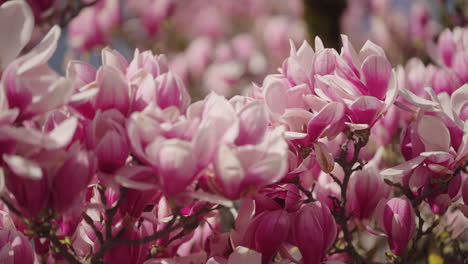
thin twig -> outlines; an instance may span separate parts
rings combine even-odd
[[[64,246],[55,235],[51,235],[47,237],[51,242],[57,249],[59,254],[65,258],[69,263],[76,264],[81,264],[81,262],[74,257]]]

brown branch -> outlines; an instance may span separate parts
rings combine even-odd
[[[160,239],[168,235],[172,232],[178,229],[183,228],[186,234],[190,231],[194,230],[198,225],[198,217],[215,210],[219,209],[219,206],[212,208],[204,207],[193,215],[181,218],[179,222],[175,225],[174,225],[176,221],[179,217],[179,215],[175,214],[174,215],[164,228],[163,230],[154,233],[148,236],[138,239],[130,239],[120,238],[119,236],[107,238],[106,239],[96,254],[95,253],[90,262],[92,264],[97,264],[101,263],[104,256],[107,251],[115,247],[123,244],[132,245],[137,245],[146,243]]]
[[[74,257],[64,246],[55,235],[50,235],[45,238],[48,238],[51,242],[57,249],[59,254],[65,258],[69,263],[74,264],[81,264],[81,262]]]
[[[125,199],[126,197],[127,189],[125,188],[121,188],[120,191],[120,196],[115,206],[111,207],[110,209],[106,209],[106,217],[105,224],[106,236],[106,240],[109,240],[113,238],[112,233],[112,227],[114,218],[120,206]]]
[[[83,218],[87,224],[91,226],[98,239],[101,244],[105,241],[104,240],[102,232],[99,231],[94,223],[94,222],[89,215],[88,216],[86,212],[83,212],[82,215]]]
[[[343,168],[344,174],[343,182],[341,181],[335,176],[331,174],[331,176],[336,183],[340,186],[341,200],[340,201],[334,197],[334,203],[337,210],[333,212],[333,216],[343,232],[343,240],[347,243],[343,250],[349,254],[353,259],[355,263],[368,263],[369,261],[365,260],[357,251],[352,242],[352,235],[353,231],[348,229],[348,221],[351,216],[348,216],[346,212],[347,196],[347,189],[351,176],[356,169],[354,166],[357,163],[362,164],[359,161],[359,154],[362,148],[367,144],[369,132],[367,131],[360,131],[360,135],[355,135],[354,132],[349,133],[346,142],[341,147],[342,151],[339,157],[335,161]],[[354,151],[353,156],[350,161],[347,160],[348,152],[348,145],[352,139],[354,142]]]
[[[18,217],[23,218],[23,216],[21,212],[17,209],[14,206],[14,205],[9,202],[6,198],[2,197],[1,196],[1,201],[6,205],[9,210],[10,211],[17,215]]]

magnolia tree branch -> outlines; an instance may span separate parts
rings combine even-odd
[[[65,258],[69,263],[76,264],[81,264],[81,262],[71,254],[68,250],[59,240],[55,235],[50,235],[46,237],[51,241],[51,242],[57,249],[59,254]]]
[[[121,238],[121,235],[114,236],[108,237],[106,239],[98,251],[92,256],[90,263],[93,264],[98,264],[103,263],[103,259],[107,251],[108,251],[117,246],[125,244],[128,245],[136,245],[148,243],[165,237],[175,230],[182,229],[175,237],[170,239],[167,245],[178,238],[183,234],[185,235],[194,230],[198,226],[199,222],[199,217],[201,217],[212,211],[216,210],[220,207],[209,208],[204,206],[203,208],[193,215],[184,217],[182,217],[176,214],[171,219],[166,225],[164,229],[142,238],[138,239],[129,239]],[[123,231],[118,233],[123,234]],[[175,223],[179,220],[177,224]]]
[[[353,238],[352,233],[354,232],[348,228],[348,221],[352,215],[347,215],[346,211],[347,201],[347,191],[349,182],[352,174],[355,170],[362,169],[362,164],[359,160],[359,154],[362,148],[367,144],[369,136],[369,130],[363,130],[358,134],[351,132],[346,141],[341,148],[342,150],[340,156],[335,161],[343,168],[344,174],[343,182],[341,181],[335,176],[331,174],[331,176],[336,183],[340,186],[341,200],[334,197],[332,198],[337,209],[333,214],[343,233],[343,238],[346,244],[342,252],[348,253],[353,259],[355,263],[369,263],[357,251],[352,242]],[[348,146],[351,141],[354,142],[354,152],[350,161],[347,160],[348,152]]]
[[[10,212],[14,213],[30,230],[31,235],[35,236],[39,238],[47,238],[52,244],[56,249],[58,254],[65,258],[69,263],[74,264],[79,264],[81,263],[63,244],[54,233],[54,227],[50,224],[50,220],[53,218],[53,214],[50,214],[41,221],[35,219],[31,220],[23,216],[20,210],[19,210],[5,198],[3,196],[0,200],[6,205]]]

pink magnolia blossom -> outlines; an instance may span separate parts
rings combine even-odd
[[[137,14],[141,24],[145,27],[148,35],[153,36],[159,32],[163,22],[173,13],[176,6],[176,1],[170,0],[146,0],[142,1],[134,0],[132,1],[128,1],[128,7],[134,11]]]
[[[333,244],[337,235],[337,229],[336,224],[327,206],[319,202],[314,202],[306,205],[301,208],[294,217],[294,223],[292,226],[292,235],[294,243],[297,245],[301,253],[304,263],[317,264],[323,261],[329,249]]]
[[[392,198],[387,202],[382,204],[381,209],[378,209],[377,216],[378,221],[388,238],[391,251],[396,255],[400,255],[404,253],[408,244],[414,233],[416,228],[415,217],[414,211],[410,201],[404,198]]]
[[[252,249],[262,254],[262,264],[268,264],[273,256],[288,237],[291,223],[290,217],[286,211],[280,210],[276,210],[272,211],[267,211],[260,214],[253,219],[246,232],[246,235],[243,240],[242,245]]]
[[[42,151],[32,156],[27,158],[16,155],[4,155],[3,159],[8,168],[6,181],[6,185],[9,191],[14,195],[15,201],[20,207],[23,214],[31,217],[35,216],[42,210],[49,208],[53,208],[59,211],[66,211],[81,199],[83,200],[82,194],[94,175],[94,169],[95,169],[93,157],[88,153],[81,151],[75,147],[68,152],[61,150]]]
[[[10,109],[16,108],[19,112],[18,120],[23,120],[42,113],[52,110],[65,104],[70,96],[72,91],[72,87],[70,82],[64,78],[59,76],[56,72],[49,68],[47,62],[54,53],[61,30],[57,27],[53,27],[37,46],[25,55],[19,57],[10,63],[3,73],[2,80],[2,84],[7,102]]]
[[[372,216],[376,207],[380,200],[387,198],[389,194],[390,190],[389,186],[385,184],[382,177],[379,172],[379,165],[383,149],[379,149],[374,158],[365,165],[362,170],[358,171],[352,175],[348,187],[350,211],[355,216],[360,219],[368,218]]]
[[[176,107],[184,113],[190,102],[190,98],[182,80],[167,69],[167,63],[164,56],[155,56],[149,51],[141,53],[136,49],[132,62],[128,62],[120,53],[114,50],[104,49],[102,53],[103,66],[96,70],[93,66],[75,61],[70,62],[67,68],[67,75],[73,82],[75,91],[69,103],[87,118],[93,118],[97,110],[116,109],[126,116],[136,111],[141,111],[147,106],[152,103],[163,109],[170,107]]]
[[[86,51],[91,49],[98,45],[106,44],[112,29],[119,24],[120,18],[119,1],[113,1],[105,0],[85,9],[75,18],[70,23],[69,28],[69,42],[71,46],[81,51]]]
[[[285,154],[286,144],[281,137],[281,131],[276,131],[272,133],[258,145],[249,145],[232,148],[226,145],[221,145],[218,150],[214,163],[216,172],[215,179],[217,186],[221,189],[220,192],[231,199],[239,197],[242,193],[252,188],[258,188],[279,180],[285,175],[287,167]]]
[[[455,91],[450,97],[445,93],[437,95],[433,94],[430,89],[428,90],[431,100],[421,98],[408,91],[403,91],[403,95],[405,99],[431,113],[419,115],[416,123],[410,124],[406,129],[403,135],[401,145],[402,154],[407,161],[397,166],[383,171],[382,174],[387,177],[393,177],[398,180],[402,180],[405,185],[409,186],[413,192],[419,192],[421,188],[427,185],[432,178],[441,178],[448,174],[454,173],[459,166],[463,166],[467,156],[467,151],[468,129],[466,121],[464,121],[462,111],[466,103],[467,94],[466,93],[468,86],[464,85]],[[450,198],[454,198],[453,194]]]
[[[35,263],[35,255],[32,247],[30,243],[26,237],[20,232],[13,229],[4,229],[0,231],[0,259],[1,263],[10,264],[31,264]]]
[[[118,111],[111,109],[102,113],[98,112],[92,122],[88,127],[88,140],[89,148],[95,150],[99,168],[101,171],[108,172],[112,172],[118,169],[124,165],[129,154],[129,145],[126,134],[125,127],[125,117]]]
[[[23,1],[17,0],[3,3],[0,7],[0,32],[1,40],[0,45],[2,48],[0,54],[0,72],[4,70],[20,53],[22,49],[26,46],[30,40],[32,33],[34,24],[34,20],[31,8]]]

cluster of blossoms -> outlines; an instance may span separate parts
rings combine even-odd
[[[135,0],[122,2],[111,0],[101,0],[98,4],[86,9],[71,21],[68,37],[71,48],[80,53],[92,50],[99,45],[115,42],[132,46],[143,50],[148,49],[157,50],[166,54],[171,67],[189,86],[192,94],[202,97],[211,91],[228,96],[240,93],[244,87],[252,81],[261,81],[266,74],[271,71],[288,55],[290,38],[298,43],[305,38],[305,26],[301,19],[302,13],[302,2],[298,0],[285,1],[279,0],[243,0],[235,2],[228,0],[195,0],[191,1],[171,0]]]
[[[97,67],[79,60],[68,61],[64,77],[47,65],[57,47],[61,29],[55,25],[34,48],[25,50],[34,29],[34,13],[24,0],[13,0],[0,5],[0,263],[62,263],[227,264],[250,263],[254,264],[385,263],[414,263],[430,254],[443,256],[447,263],[464,263],[468,244],[468,28],[444,30],[431,50],[435,65],[425,65],[418,59],[411,60],[407,66],[392,66],[381,47],[368,40],[358,52],[343,34],[341,51],[327,48],[317,36],[313,49],[305,40],[298,49],[292,40],[289,53],[278,73],[266,76],[260,85],[253,85],[243,94],[228,99],[212,91],[204,99],[192,102],[184,79],[166,56],[136,49],[130,61],[117,51],[107,47],[101,51],[101,65]],[[145,23],[153,27],[160,17],[145,14],[152,1],[131,1]],[[86,18],[98,18],[95,12],[112,12],[111,1],[104,1],[80,14]],[[242,36],[239,40],[239,53],[247,57]],[[203,58],[189,56],[188,63],[203,63]],[[169,13],[172,8],[166,0],[167,9],[153,8]],[[200,44],[206,55],[212,50]],[[149,27],[148,32],[160,30]]]
[[[465,25],[468,19],[467,4],[465,1],[425,0],[348,0],[346,8],[342,17],[340,18],[341,28],[343,32],[351,36],[351,40],[353,44],[362,45],[366,40],[370,39],[385,49],[386,53],[390,56],[391,61],[398,62],[402,62],[417,54],[423,54],[424,50],[443,28],[444,24],[452,26],[457,25]]]

